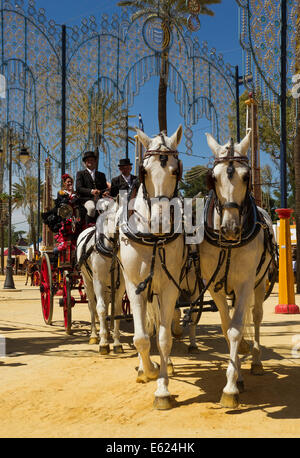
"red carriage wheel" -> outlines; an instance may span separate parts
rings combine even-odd
[[[68,272],[64,272],[63,281],[63,304],[64,324],[67,335],[71,333],[72,319],[72,308],[71,287],[71,281]]]
[[[39,271],[35,271],[33,275],[33,285],[36,286],[40,286],[40,273]]]
[[[40,286],[42,309],[43,316],[46,324],[50,325],[52,321],[53,309],[53,303],[52,280],[52,271],[49,256],[45,253],[44,253],[41,260],[40,281]]]

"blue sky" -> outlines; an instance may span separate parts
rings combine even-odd
[[[224,62],[242,68],[242,50],[239,43],[239,13],[237,4],[235,0],[223,0],[221,4],[212,5],[211,9],[216,13],[213,17],[200,15],[201,27],[197,35],[200,42],[207,41],[209,48],[216,48],[217,53],[223,54]],[[86,0],[82,2],[71,0],[36,0],[36,9],[44,8],[48,19],[53,19],[57,24],[80,25],[82,19],[87,18],[91,15],[95,16],[99,24],[102,14],[110,16],[115,13],[119,14],[121,9],[117,6],[118,0]],[[130,115],[138,116],[141,112],[143,120],[145,131],[149,136],[158,133],[157,106],[158,78],[154,78],[141,88],[139,95],[135,99],[134,105],[130,110]],[[194,135],[193,140],[193,154],[209,157],[211,153],[206,143],[205,132],[210,130],[209,122],[205,118],[193,128]],[[170,136],[183,121],[179,113],[179,106],[173,101],[173,96],[171,93],[168,97],[168,132]],[[184,170],[201,163],[207,163],[207,161],[196,157],[191,157],[183,155]],[[131,160],[133,160],[134,148],[130,146],[129,153]],[[137,125],[139,120],[137,119],[131,123]],[[184,139],[180,150],[184,151]],[[145,108],[145,101],[148,102]]]
[[[223,0],[221,4],[212,5],[211,9],[216,13],[213,17],[207,16],[200,16],[201,26],[200,30],[195,34],[200,42],[207,41],[209,48],[215,48],[218,54],[223,54],[224,62],[239,66],[242,73],[242,51],[239,41],[239,9],[235,0]],[[118,0],[85,0],[84,2],[75,0],[36,0],[36,9],[44,8],[47,19],[53,19],[57,24],[80,25],[82,19],[87,18],[91,15],[95,16],[99,24],[102,14],[112,15],[120,12],[121,8],[117,7]],[[157,106],[158,77],[145,84],[141,89],[140,93],[135,99],[134,104],[130,111],[130,115],[142,114],[145,131],[150,136],[158,133]],[[210,131],[210,126],[207,120],[203,118],[193,129],[193,154],[206,157],[208,160],[186,155],[182,156],[184,170],[199,164],[207,164],[211,154],[206,142],[205,132]],[[179,109],[171,94],[168,98],[168,132],[170,136],[183,121],[179,113]],[[22,225],[18,211],[13,216],[13,223],[18,223],[16,228],[20,229]],[[134,160],[134,149],[130,147],[129,152],[130,160]],[[138,119],[133,124],[138,125]],[[184,152],[184,147],[178,149]],[[145,100],[149,101],[145,107]],[[262,163],[265,158],[261,157]]]

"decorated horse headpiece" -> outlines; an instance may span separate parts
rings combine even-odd
[[[181,140],[182,132],[182,127],[180,126],[172,137],[172,138],[176,136],[176,148],[170,147],[166,144],[165,137],[166,133],[163,130],[159,135],[161,139],[161,142],[158,148],[154,149],[148,149],[150,144],[149,139],[143,132],[138,129],[137,130],[138,135],[146,150],[144,154],[143,159],[144,160],[149,157],[154,156],[159,156],[161,167],[166,167],[168,160],[168,156],[175,156],[178,160],[178,167],[174,174],[176,175],[177,183],[181,180],[183,171],[183,167],[182,162],[178,157],[179,152],[177,150],[177,146]],[[140,163],[139,170],[139,179],[140,183],[144,184],[146,172],[144,165]],[[161,148],[165,147],[166,149],[162,151]]]
[[[215,155],[214,163],[212,169],[208,173],[207,180],[207,184],[209,189],[215,189],[215,185],[214,168],[220,163],[229,162],[226,170],[228,178],[231,180],[234,176],[235,170],[234,162],[246,165],[248,168],[248,172],[244,179],[247,183],[248,190],[250,191],[251,187],[251,171],[249,165],[249,161],[247,156],[244,150],[245,146],[248,150],[247,144],[248,145],[250,135],[250,131],[243,141],[239,145],[241,152],[241,154],[236,155],[235,152],[234,142],[233,138],[230,139],[229,144],[225,146],[226,154],[218,154],[218,149],[221,147],[215,141],[212,137],[207,134],[209,144],[211,148]]]

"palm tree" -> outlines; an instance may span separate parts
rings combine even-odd
[[[162,19],[164,26],[168,28],[171,33],[174,29],[181,32],[187,27],[187,22],[190,12],[186,0],[123,0],[118,3],[118,6],[125,7],[132,7],[135,11],[132,17],[132,21],[144,15],[146,18],[159,16]],[[160,131],[167,131],[167,96],[169,65],[169,60],[168,51],[166,50],[161,53],[161,61],[158,98],[158,118]],[[201,7],[200,14],[204,14],[212,16],[215,14],[206,6],[208,5],[220,3],[222,0],[197,0]]]
[[[66,134],[66,145],[76,145],[76,150],[80,144],[82,149],[89,147],[95,150],[97,146],[101,144],[104,152],[107,153],[106,144],[110,143],[117,148],[119,147],[121,129],[124,129],[124,123],[127,124],[129,118],[134,116],[128,116],[128,111],[124,108],[122,99],[116,100],[111,93],[106,94],[99,90],[98,91],[96,86],[88,91],[82,88],[76,78],[73,75],[70,81],[71,91],[68,115],[68,128]],[[128,141],[134,143],[133,139],[129,136]],[[53,146],[54,150],[59,143]],[[127,129],[133,130],[132,126]]]
[[[13,208],[23,208],[25,212],[30,229],[30,239],[34,245],[35,250],[37,246],[37,230],[36,232],[37,217],[36,219],[38,203],[37,178],[33,176],[26,176],[23,178],[21,178],[19,183],[14,183],[12,187],[13,204]]]

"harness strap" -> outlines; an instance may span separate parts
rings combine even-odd
[[[86,252],[86,248],[88,243],[95,234],[95,229],[88,234],[87,235],[85,239],[81,239],[84,243],[83,244],[82,250],[80,258],[77,262],[77,267],[79,271],[81,267],[84,264],[90,275],[92,275],[92,271],[87,261],[91,254],[94,248],[92,244]]]
[[[157,246],[156,242],[153,246],[152,258],[151,260],[150,273],[146,279],[144,281],[140,282],[136,289],[136,294],[139,294],[145,290],[148,283],[148,291],[147,298],[149,302],[152,302],[153,297],[153,293],[151,293],[151,289],[152,281],[154,274],[155,259]]]
[[[220,291],[223,287],[224,285],[226,295],[228,295],[229,296],[233,294],[233,291],[229,292],[228,293],[227,286],[227,280],[230,266],[231,256],[231,248],[228,248],[227,251],[227,257],[225,271],[223,278],[217,282],[214,288],[215,293],[216,292]]]
[[[165,260],[165,248],[162,246],[160,246],[158,252],[161,263],[161,265],[168,278],[172,281],[179,291],[181,291],[181,289],[180,287],[169,271],[168,271]]]
[[[226,248],[225,250],[224,248],[220,250],[218,262],[217,266],[212,276],[205,287],[201,290],[201,292],[196,300],[191,303],[190,308],[183,318],[183,326],[185,326],[192,322],[191,316],[193,312],[194,307],[202,300],[205,293],[213,282],[214,282],[224,262],[226,255]],[[202,311],[202,307],[201,307],[197,315],[196,323],[198,322]]]

